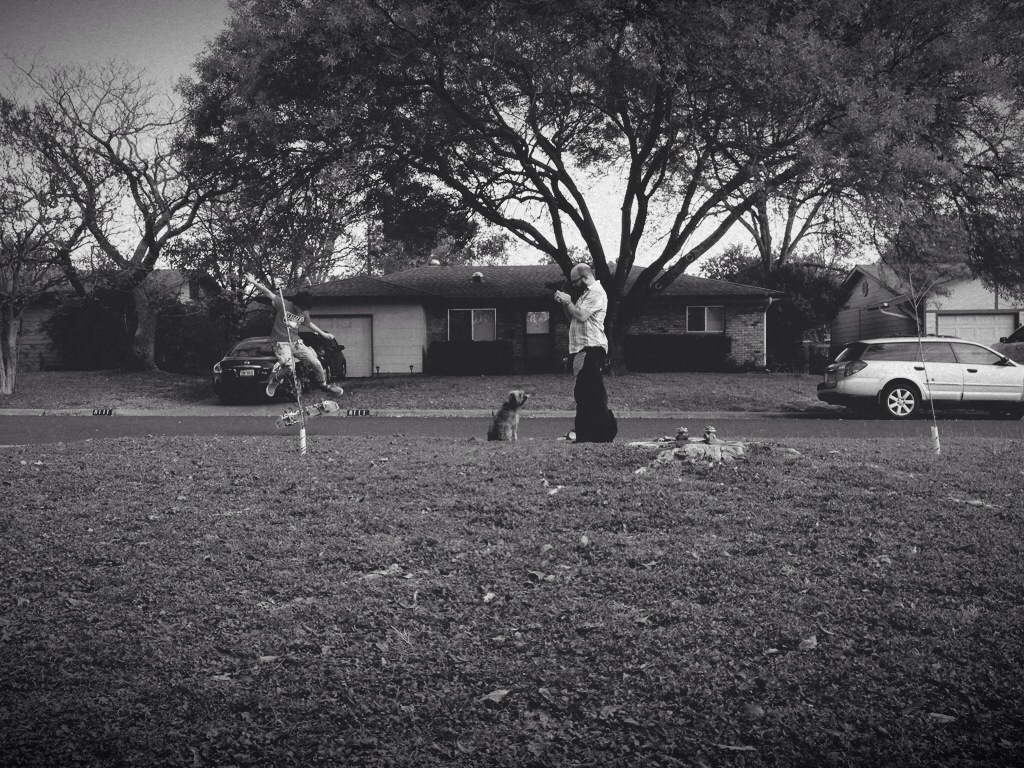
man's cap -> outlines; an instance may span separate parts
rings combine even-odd
[[[589,265],[580,263],[573,266],[570,272],[570,280],[574,282],[584,276],[592,274],[592,270]]]

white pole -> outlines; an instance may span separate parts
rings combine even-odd
[[[300,455],[306,455],[307,449],[305,423],[305,412],[301,400],[301,384],[298,378],[296,369],[297,365],[293,349],[291,348],[293,343],[286,305],[283,293],[283,288],[279,288],[279,292],[282,304],[282,310],[285,314],[285,322],[289,343],[291,364],[290,367],[296,398],[296,403],[299,413],[299,421],[300,425],[299,438],[299,449]]]

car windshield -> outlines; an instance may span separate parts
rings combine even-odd
[[[265,339],[260,341],[243,341],[237,344],[228,354],[229,357],[274,357],[273,344]]]

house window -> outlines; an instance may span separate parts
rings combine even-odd
[[[451,309],[448,318],[449,333],[448,337],[450,341],[494,341],[496,337],[496,309]]]
[[[540,312],[526,312],[526,334],[531,335],[549,334],[550,330],[550,313],[546,311]]]
[[[724,306],[688,306],[687,311],[687,333],[724,333],[725,329],[724,318]]]

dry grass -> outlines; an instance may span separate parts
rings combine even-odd
[[[803,440],[752,448],[746,462],[711,465],[674,461],[637,474],[658,452],[625,445],[340,437],[318,438],[309,457],[281,450],[278,438],[150,437],[1,449],[0,568],[0,761],[5,766],[257,766],[316,767],[747,766],[951,766],[977,768],[1024,764],[1022,689],[1024,526],[1019,512],[1021,441],[965,440],[938,457],[914,440]]]
[[[627,374],[611,376],[606,379],[612,408],[619,413],[638,411],[786,411],[831,410],[816,399],[817,376],[794,374]],[[184,404],[216,403],[208,377],[182,375],[159,372],[84,371],[78,372],[30,372],[20,374],[14,396],[0,396],[0,408],[68,408],[99,407],[166,408]],[[533,410],[565,410],[574,408],[571,376],[559,374],[477,377],[389,376],[350,380],[344,383],[348,407],[379,409],[484,409],[496,407],[511,389],[523,389],[533,394],[529,407]]]

